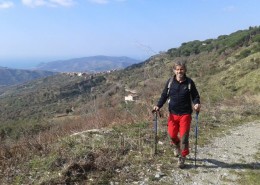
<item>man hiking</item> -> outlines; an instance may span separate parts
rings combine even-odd
[[[192,103],[193,103],[195,111],[199,112],[201,106],[200,103],[200,97],[195,85],[195,83],[191,79],[186,76],[186,72],[187,70],[186,65],[184,61],[179,61],[174,64],[173,69],[175,75],[168,80],[159,100],[157,104],[153,109],[156,111],[158,111],[168,99],[169,106],[168,129],[168,133],[171,139],[171,144],[174,150],[174,156],[179,157],[178,164],[178,168],[185,168],[185,159],[189,152],[189,136],[190,126],[192,118],[191,116],[192,112]]]

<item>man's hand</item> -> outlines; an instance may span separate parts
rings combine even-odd
[[[162,115],[160,111],[160,108],[158,106],[154,106],[152,112],[153,113],[158,113],[160,118],[161,116],[162,118]]]
[[[195,111],[198,112],[200,111],[201,105],[199,104],[195,104],[194,107]]]
[[[154,106],[153,111],[159,111],[161,109],[157,106]]]

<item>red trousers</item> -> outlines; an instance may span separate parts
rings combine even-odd
[[[191,114],[187,114],[181,115],[170,114],[168,120],[168,133],[171,139],[171,144],[173,144],[180,147],[181,155],[184,157],[189,154],[189,134],[191,121],[192,119]],[[179,133],[179,137],[178,135]]]

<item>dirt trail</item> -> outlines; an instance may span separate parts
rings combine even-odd
[[[173,184],[177,184],[206,185],[212,184],[216,185],[231,184],[237,184],[237,180],[240,178],[238,173],[242,173],[249,169],[257,170],[260,174],[260,162],[255,157],[257,152],[259,156],[260,144],[260,121],[256,121],[251,123],[245,124],[229,131],[225,136],[220,138],[216,138],[213,142],[206,146],[201,148],[198,148],[197,167],[198,168],[194,169],[194,164],[193,159],[187,160],[188,169],[179,171],[175,171],[172,175],[171,180],[173,180]]]
[[[226,132],[224,136],[217,137],[209,144],[203,147],[198,147],[197,162],[197,168],[194,167],[194,151],[191,151],[191,155],[187,159],[186,163],[187,167],[183,170],[176,167],[177,159],[174,159],[174,164],[170,165],[175,165],[174,169],[162,168],[165,161],[160,161],[158,157],[158,164],[151,164],[151,166],[143,166],[143,172],[139,174],[141,180],[133,181],[130,179],[128,184],[147,185],[159,185],[163,184],[170,185],[237,185],[240,178],[240,174],[244,173],[249,169],[260,173],[260,161],[258,161],[260,152],[260,120],[254,122],[248,123],[232,129]],[[73,134],[74,135],[83,134],[86,132],[92,132],[94,133],[107,131],[105,130],[95,129]],[[132,169],[126,166],[123,170],[122,175],[127,173]],[[112,182],[110,184],[117,185],[120,183]],[[156,172],[152,170],[156,166]],[[150,177],[154,177],[152,182]]]

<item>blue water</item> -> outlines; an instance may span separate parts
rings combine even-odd
[[[49,62],[51,59],[50,60],[46,59],[0,59],[0,67],[4,67],[16,69],[33,69],[41,63],[44,62]]]

